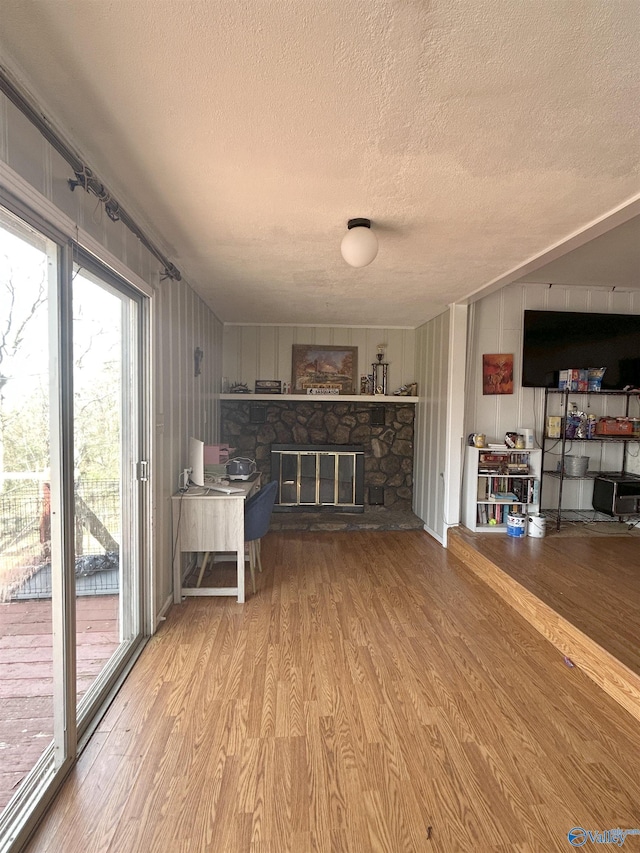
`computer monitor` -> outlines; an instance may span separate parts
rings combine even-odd
[[[190,469],[189,480],[191,484],[198,486],[204,486],[205,482],[204,469],[204,450],[205,446],[204,442],[193,437],[190,437],[189,442],[188,467]]]

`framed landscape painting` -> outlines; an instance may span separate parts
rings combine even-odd
[[[357,360],[357,347],[332,345],[300,345],[294,344],[292,348],[292,393],[309,393],[309,389],[321,390],[326,387],[328,393],[338,387],[340,394],[356,394]]]

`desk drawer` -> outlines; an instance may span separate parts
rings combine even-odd
[[[226,496],[219,498],[210,496],[201,498],[185,498],[182,502],[179,526],[181,547],[181,551],[234,551],[244,547],[244,498]]]

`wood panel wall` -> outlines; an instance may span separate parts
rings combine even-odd
[[[416,453],[414,468],[414,513],[423,520],[428,531],[442,542],[444,535],[445,523],[443,510],[445,494],[445,484],[442,475],[446,469],[446,433],[448,389],[448,349],[450,322],[450,315],[447,311],[416,330],[416,373],[421,399],[416,411],[415,433]]]
[[[153,373],[155,449],[154,456],[154,511],[155,533],[153,539],[156,589],[155,599],[158,610],[164,606],[172,591],[171,495],[177,490],[179,473],[187,465],[188,443],[190,435],[209,443],[218,442],[220,434],[220,402],[216,391],[220,386],[222,366],[222,324],[188,285],[169,281],[159,282],[156,292],[155,321],[156,355]],[[203,351],[200,376],[194,376],[194,351],[197,346]]]
[[[151,407],[149,412],[152,468],[150,501],[152,505],[151,561],[152,623],[171,596],[171,533],[170,496],[177,488],[179,471],[186,465],[188,437],[193,434],[211,443],[219,436],[219,402],[217,394],[222,373],[222,324],[186,282],[160,281],[160,264],[121,222],[111,222],[94,196],[80,190],[70,191],[67,180],[73,176],[68,165],[27,120],[4,96],[0,95],[0,179],[16,196],[16,187],[21,187],[21,201],[51,220],[58,215],[88,234],[105,251],[97,253],[107,262],[115,260],[134,284],[137,278],[151,290],[152,315],[151,330],[153,356],[150,366]],[[201,376],[194,377],[194,350],[197,345],[204,351]]]
[[[252,391],[256,379],[276,379],[291,382],[292,344],[346,345],[358,347],[358,375],[371,373],[371,363],[376,359],[376,349],[379,344],[386,344],[385,360],[389,362],[389,392],[415,379],[415,331],[410,329],[363,328],[359,327],[226,325],[224,329],[223,364],[223,375],[231,381],[246,382]]]
[[[523,317],[525,309],[632,314],[640,314],[640,291],[631,292],[602,288],[550,286],[546,284],[512,284],[474,303],[470,308],[469,341],[467,356],[467,386],[465,412],[465,433],[484,432],[489,441],[502,439],[506,431],[523,427],[535,428],[538,440],[541,436],[544,401],[544,392],[540,389],[525,388],[521,387]],[[483,353],[514,353],[514,391],[512,395],[484,396],[482,392],[482,357]],[[590,504],[592,484],[588,483],[572,483],[563,498],[565,508],[580,508]],[[620,460],[615,457],[616,445],[604,449],[601,469],[616,469]],[[603,414],[619,414],[619,400],[600,401]],[[631,456],[629,469],[640,473],[640,459]],[[554,505],[554,497],[550,492],[544,496],[547,505]],[[552,481],[546,480],[545,491],[558,485]],[[600,453],[600,447],[593,446],[588,453]]]

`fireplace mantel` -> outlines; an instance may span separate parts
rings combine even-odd
[[[415,404],[420,401],[420,397],[412,396],[388,395],[338,395],[320,394],[316,395],[296,394],[276,394],[228,393],[219,395],[219,400],[230,401],[239,401],[243,400],[254,401],[264,401],[275,402],[280,401],[311,402],[355,402],[379,404],[384,403],[392,403],[402,405]]]

